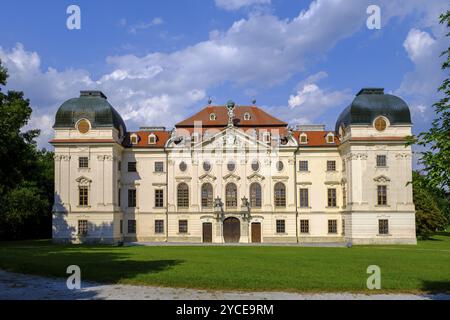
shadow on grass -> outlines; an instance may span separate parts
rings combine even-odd
[[[441,293],[450,294],[450,281],[435,281],[423,280],[422,283],[422,290],[430,294],[436,294]]]
[[[128,280],[133,280],[141,276],[150,277],[154,274],[166,271],[184,262],[183,260],[168,260],[151,259],[142,252],[127,252],[122,248],[107,246],[78,246],[68,245],[60,246],[27,247],[12,246],[9,248],[2,248],[1,253],[0,268],[7,271],[57,277],[66,279],[69,275],[66,272],[68,266],[73,265],[79,266],[81,270],[81,279],[103,283],[119,283]]]

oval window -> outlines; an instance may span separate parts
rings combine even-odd
[[[208,171],[207,172],[211,170],[211,164],[207,161],[206,160],[203,164],[203,167],[204,171]]]
[[[179,167],[180,171],[185,172],[187,168],[187,164],[183,161],[179,164]]]
[[[278,171],[282,171],[284,167],[284,165],[282,161],[278,161],[276,165],[276,167]]]
[[[78,131],[83,134],[85,134],[89,132],[90,128],[90,123],[89,121],[85,119],[82,119],[78,122],[77,127]]]
[[[260,166],[259,162],[256,160],[254,160],[251,165],[252,170],[255,171],[255,172],[259,170]]]
[[[235,162],[234,161],[230,161],[229,163],[228,161],[227,167],[228,171],[233,172],[235,170],[236,166]]]
[[[386,120],[384,118],[380,117],[375,120],[375,127],[377,131],[384,131],[386,129],[387,125]]]

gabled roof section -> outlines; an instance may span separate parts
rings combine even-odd
[[[257,106],[236,106],[234,110],[235,118],[234,125],[238,127],[258,127],[262,126],[269,127],[286,127],[288,124],[272,116]],[[193,127],[195,121],[201,121],[203,127],[226,127],[228,123],[227,107],[223,106],[207,106],[192,116],[176,124],[175,127],[179,128],[188,127]],[[244,116],[246,113],[250,114],[250,120],[244,120]],[[210,120],[210,116],[213,112],[216,116],[216,120]]]
[[[332,147],[337,146],[341,143],[340,142],[336,134],[334,137],[334,143],[328,143],[326,139],[328,134],[330,133],[330,132],[334,134],[334,132],[330,131],[293,131],[293,135],[295,139],[299,142],[300,136],[304,132],[307,136],[307,142],[306,144],[302,143],[302,144],[299,143],[300,147]]]
[[[136,132],[132,132],[128,133],[123,143],[124,147],[139,148],[164,148],[166,142],[170,139],[171,133],[168,131],[138,131]],[[131,144],[130,136],[134,134],[138,135],[138,144]],[[156,144],[149,144],[148,138],[150,134],[154,134],[156,137]]]

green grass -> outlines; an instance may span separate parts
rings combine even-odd
[[[109,283],[152,285],[209,289],[254,290],[310,291],[321,292],[325,291],[374,292],[366,289],[367,269],[368,265],[377,265],[381,268],[383,292],[450,292],[450,232],[443,232],[426,241],[419,241],[418,246],[355,246],[351,248],[281,247],[214,246],[144,247],[125,247],[70,245],[54,245],[49,241],[0,242],[0,268],[10,271],[60,277],[67,277],[65,272],[68,265],[80,265],[83,280],[92,280]]]

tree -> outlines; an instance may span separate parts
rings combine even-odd
[[[2,92],[2,86],[6,86],[8,75],[6,69],[2,66],[0,60],[0,141],[0,156],[2,163],[0,170],[0,239],[11,239],[50,236],[51,208],[53,200],[53,158],[52,153],[45,150],[38,150],[34,139],[40,134],[39,130],[22,131],[24,126],[28,123],[32,113],[29,100],[25,99],[23,92],[14,91]]]
[[[432,123],[432,127],[429,131],[420,133],[416,138],[411,138],[409,144],[416,143],[421,146],[428,147],[427,151],[422,152],[421,162],[424,166],[424,170],[429,178],[427,182],[430,186],[435,186],[448,191],[450,183],[450,108],[449,104],[450,94],[450,79],[447,77],[437,91],[443,92],[443,98],[438,102],[433,105],[435,110],[436,116]],[[443,62],[442,69],[446,70],[450,68],[450,47],[441,54],[441,56],[447,56],[447,60]],[[450,29],[450,10],[445,13],[440,15],[440,24],[446,24]],[[450,37],[450,32],[445,36]]]
[[[448,222],[447,218],[444,214],[449,207],[449,203],[442,200],[445,198],[441,189],[434,187],[430,187],[428,177],[417,172],[413,172],[413,198],[416,210],[416,234],[421,238],[427,238],[436,231],[444,230]]]

